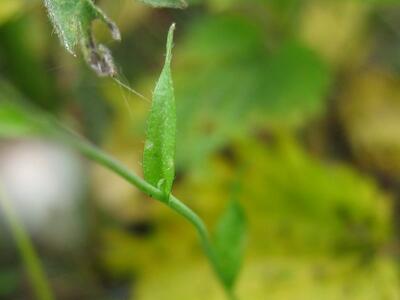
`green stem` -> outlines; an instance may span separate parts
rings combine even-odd
[[[19,220],[11,202],[6,195],[4,188],[0,184],[0,206],[3,211],[5,219],[9,226],[13,237],[15,240],[18,250],[19,251],[32,283],[33,290],[38,300],[53,300],[54,298],[41,265],[40,261],[28,236]]]
[[[231,290],[226,288],[222,279],[222,271],[221,271],[214,251],[210,240],[208,231],[203,221],[195,212],[174,196],[172,195],[166,197],[164,193],[150,184],[116,160],[93,145],[81,139],[72,142],[86,157],[104,166],[128,181],[150,197],[167,205],[194,225],[198,233],[204,251],[214,271],[224,288],[228,298],[231,300],[236,300],[236,298]]]
[[[218,265],[216,256],[211,244],[208,231],[204,223],[200,217],[181,201],[172,195],[171,196],[168,205],[175,211],[182,216],[186,218],[189,222],[193,224],[197,231],[204,251],[209,259],[212,266],[218,277],[220,278],[220,271]]]
[[[89,143],[85,141],[74,142],[74,144],[81,152],[84,155],[88,158],[107,168],[126,180],[135,186],[140,190],[149,196],[155,199],[165,203],[168,201],[161,191],[150,184],[130,170],[118,161],[113,158],[99,149]]]
[[[170,195],[168,206],[192,223],[196,229],[200,238],[203,249],[216,275],[220,282],[223,287],[228,299],[231,300],[237,300],[237,299],[233,291],[224,285],[222,272],[219,266],[216,255],[213,248],[210,240],[208,231],[202,219],[192,210],[181,201],[172,195]]]

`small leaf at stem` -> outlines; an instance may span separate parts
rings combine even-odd
[[[120,33],[118,27],[104,14],[102,10],[95,5],[92,0],[43,0],[47,9],[55,30],[64,46],[71,54],[76,55],[76,47],[80,46],[81,50],[86,61],[93,70],[100,76],[113,76],[116,72],[112,57],[110,51],[103,45],[97,45],[92,34],[91,24],[96,19],[103,21],[110,29],[112,36],[115,40],[120,40]]]
[[[166,56],[165,63],[162,71],[153,93],[152,107],[147,125],[147,138],[145,144],[143,159],[143,166],[144,176],[147,181],[164,192],[167,196],[171,192],[175,171],[174,161],[175,157],[176,122],[175,101],[171,73],[171,66],[173,35],[175,24],[170,27],[168,34]]]
[[[187,6],[187,4],[185,0],[138,0],[146,4],[150,5],[154,7],[159,7],[178,8],[186,8]]]
[[[214,235],[214,248],[220,273],[225,286],[228,290],[232,290],[238,275],[242,263],[244,252],[246,229],[246,224],[244,212],[238,201],[232,200],[224,213],[218,223]]]

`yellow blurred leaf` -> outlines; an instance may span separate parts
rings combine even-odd
[[[0,25],[6,22],[13,17],[19,12],[22,11],[23,6],[24,2],[21,0],[2,0],[0,4]]]
[[[357,160],[366,167],[395,177],[400,176],[400,80],[379,71],[370,71],[370,72],[357,75],[348,84],[340,100],[340,116],[353,152]]]
[[[301,20],[300,31],[300,35],[304,41],[319,52],[329,61],[334,64],[343,63],[344,60],[354,59],[354,54],[360,56],[359,42],[362,37],[362,31],[366,24],[369,9],[371,5],[362,1],[320,1],[316,0],[305,5]],[[366,43],[363,43],[364,48]]]

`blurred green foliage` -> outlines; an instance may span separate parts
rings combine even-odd
[[[234,287],[236,281],[243,262],[243,254],[245,250],[246,230],[246,224],[244,212],[239,203],[235,200],[231,200],[228,207],[220,219],[215,230],[213,242],[216,250],[218,260],[221,270],[223,270],[223,278],[225,285],[231,289]]]
[[[266,43],[268,33],[262,31],[262,25],[245,17],[221,16],[202,18],[188,29],[187,38],[182,43],[176,56],[178,60],[176,74],[177,99],[182,99],[178,106],[179,123],[178,150],[178,158],[183,166],[187,166],[213,152],[217,147],[222,145],[239,131],[244,134],[259,124],[285,128],[298,127],[310,118],[323,111],[324,107],[323,103],[329,82],[328,68],[310,49],[294,39],[285,40],[273,50],[269,50]],[[197,70],[195,76],[187,76],[187,69]]]
[[[151,98],[151,91],[163,61],[165,30],[174,20],[177,24],[173,69],[178,121],[176,194],[202,215],[211,227],[215,225],[232,193],[232,183],[239,183],[241,188],[237,198],[244,207],[249,229],[246,256],[238,285],[240,299],[318,299],[399,299],[398,256],[398,214],[400,155],[399,141],[400,65],[400,6],[397,0],[307,0],[224,0],[190,1],[187,10],[155,10],[130,0],[113,1],[104,0],[97,3],[121,27],[122,43],[112,45],[103,24],[93,24],[96,36],[112,48],[121,80]],[[40,1],[3,0],[0,5],[0,101],[21,99],[55,115],[112,153],[133,168],[138,170],[145,129],[145,120],[150,108],[150,104],[122,89],[109,79],[100,79],[90,72],[82,59],[69,56],[60,46]],[[91,261],[87,277],[94,289],[106,299],[121,299],[121,295],[132,294],[133,299],[223,299],[223,295],[206,264],[193,231],[185,222],[158,205],[152,203],[113,175],[93,167],[90,203],[92,237],[76,266]],[[24,278],[3,266],[0,254],[0,295],[12,299],[26,296],[20,287]],[[63,284],[56,291],[61,300],[73,279],[64,278]],[[73,277],[80,278],[83,269],[77,267]],[[0,124],[5,123],[9,115],[0,114]]]

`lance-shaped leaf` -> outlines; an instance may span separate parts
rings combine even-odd
[[[244,251],[246,230],[246,224],[244,212],[241,206],[236,200],[232,200],[224,213],[218,223],[214,235],[214,249],[216,256],[220,274],[221,273],[224,284],[228,290],[232,290],[238,275],[242,263]]]
[[[159,7],[178,8],[186,8],[187,6],[187,4],[185,0],[138,0],[146,4],[150,5],[154,7]]]
[[[159,188],[167,194],[171,192],[175,171],[174,163],[175,153],[176,125],[176,118],[174,92],[173,87],[171,73],[171,66],[173,35],[175,25],[173,24],[169,30],[167,41],[166,57],[164,66],[153,93],[152,105],[150,114],[147,125],[147,138],[145,144],[143,159],[143,166],[144,176],[147,181],[153,185]]]
[[[51,20],[58,35],[61,41],[65,47],[71,54],[76,55],[76,49],[79,45],[85,59],[92,69],[100,76],[113,76],[116,72],[112,57],[110,51],[103,45],[97,45],[92,34],[91,24],[96,19],[103,21],[110,29],[112,36],[115,40],[120,40],[120,33],[118,27],[94,4],[92,0],[43,0],[46,6]]]

